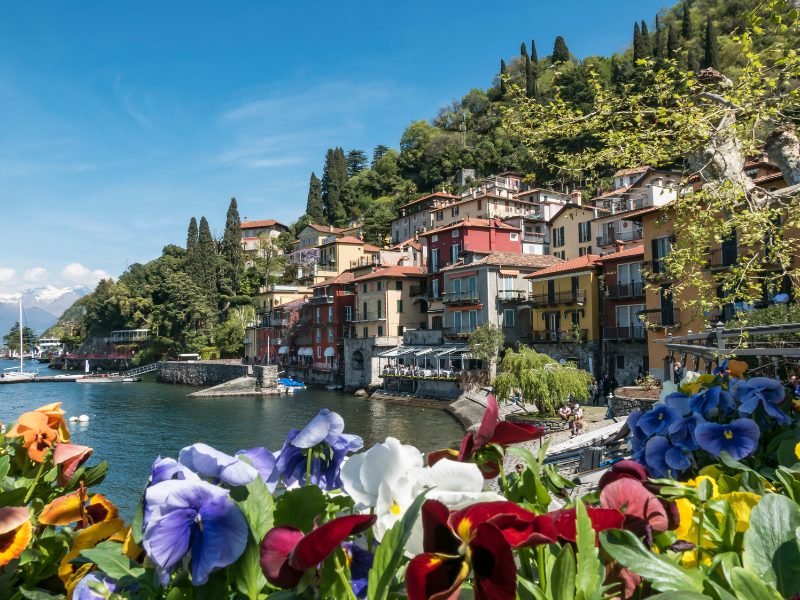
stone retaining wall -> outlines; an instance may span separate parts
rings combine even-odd
[[[276,386],[278,375],[278,365],[255,365],[253,368],[256,380],[256,386],[260,388],[270,388]]]
[[[217,385],[234,379],[252,374],[252,366],[237,364],[208,363],[203,361],[189,362],[168,361],[157,364],[156,377],[158,382],[165,383],[198,386],[206,386]]]
[[[643,412],[650,410],[657,401],[656,399],[631,398],[614,396],[611,402],[612,413],[614,417],[621,417],[626,416],[635,410],[640,410]]]

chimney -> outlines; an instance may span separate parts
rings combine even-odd
[[[569,193],[573,203],[579,206],[582,206],[582,193],[580,190],[576,189]]]
[[[622,252],[625,248],[625,243],[619,240],[615,240],[615,252]]]

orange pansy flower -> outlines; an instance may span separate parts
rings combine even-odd
[[[744,375],[747,370],[748,366],[747,362],[738,360],[729,360],[727,364],[728,371],[731,376],[739,379],[743,379]]]
[[[57,498],[42,509],[38,519],[40,524],[49,525],[68,525],[79,521],[85,526],[113,520],[118,516],[118,508],[101,494],[95,494],[86,505],[86,489],[81,486],[81,489]]]
[[[69,552],[63,557],[57,573],[68,589],[72,589],[88,570],[71,562],[77,558],[82,550],[93,548],[98,544],[111,538],[124,527],[124,521],[117,518],[95,524],[78,531],[71,541]]]
[[[33,411],[24,413],[21,415],[17,423],[6,435],[10,437],[23,437],[23,446],[27,449],[29,457],[36,462],[43,462],[46,454],[57,440],[58,432],[49,426],[47,416],[40,412]]]
[[[0,511],[0,568],[21,555],[30,542],[32,535],[32,525],[29,518],[30,514],[28,507],[2,507]]]
[[[47,418],[47,423],[50,428],[56,430],[58,434],[58,441],[65,442],[69,442],[70,438],[70,434],[64,416],[64,412],[61,408],[61,402],[57,402],[46,405],[40,407],[31,412],[44,414]],[[16,424],[6,434],[12,437],[22,435],[16,431],[19,424]]]

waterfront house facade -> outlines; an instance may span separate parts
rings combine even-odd
[[[313,294],[308,301],[310,312],[309,318],[312,335],[310,345],[303,353],[306,358],[305,362],[313,370],[323,374],[335,374],[343,364],[342,357],[342,340],[352,323],[355,307],[355,296],[350,285],[354,279],[353,273],[348,270],[343,273],[312,286]]]
[[[264,220],[242,221],[240,225],[241,231],[241,240],[243,252],[248,256],[256,255],[260,249],[260,239],[263,237],[275,239],[282,233],[290,230],[287,226],[273,219],[266,219]]]
[[[427,318],[422,303],[414,301],[414,295],[426,277],[421,267],[392,266],[378,268],[371,272],[353,279],[352,288],[355,295],[355,312],[352,320],[351,337],[367,338],[389,336],[402,336],[406,329],[425,328]]]
[[[603,211],[595,207],[578,204],[568,204],[561,207],[548,222],[549,234],[549,248],[552,255],[563,260],[570,260],[592,254],[595,250],[592,239],[592,223]]]
[[[405,240],[411,239],[417,234],[431,227],[430,218],[430,210],[437,206],[444,205],[451,201],[456,201],[458,197],[445,192],[436,192],[411,201],[400,207],[398,217],[391,222],[391,237],[393,245]]]

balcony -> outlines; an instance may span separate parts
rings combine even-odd
[[[384,313],[372,312],[356,312],[351,321],[355,323],[360,322],[366,322],[383,321],[387,318]]]
[[[468,338],[475,329],[477,327],[472,327],[465,325],[459,327],[455,327],[443,328],[443,332],[445,337],[452,338]]]
[[[524,290],[500,290],[498,293],[498,297],[501,302],[528,302],[528,292]]]
[[[446,304],[456,305],[463,304],[474,304],[480,302],[479,296],[477,290],[462,290],[464,291],[447,292],[442,295],[442,302]]]
[[[637,326],[618,326],[606,327],[604,331],[604,336],[607,340],[616,341],[642,341],[646,339],[646,327],[639,325]]]
[[[736,264],[738,259],[738,248],[733,245],[730,246],[724,245],[722,247],[710,250],[708,253],[708,260],[707,264],[709,269],[722,269],[727,268]]]
[[[532,243],[545,244],[549,244],[549,234],[542,232],[530,232],[523,234],[523,242]]]
[[[330,295],[316,295],[309,298],[309,303],[313,305],[325,304],[329,304],[333,303],[334,296]]]
[[[427,296],[427,291],[426,286],[414,285],[409,287],[409,292],[412,297],[423,297]]]
[[[643,239],[643,229],[640,227],[633,227],[624,231],[602,232],[604,233],[596,238],[597,244],[599,246],[607,246],[615,244],[617,241],[626,243],[636,241]]]
[[[565,342],[575,342],[575,330],[543,330],[541,331],[533,331],[533,343],[552,343],[564,341]],[[588,338],[588,329],[579,329],[581,341],[586,341]]]
[[[561,304],[581,304],[585,303],[586,294],[583,288],[564,292],[557,292],[553,294],[530,294],[529,299],[534,307],[555,306]]]
[[[663,308],[661,309],[648,309],[640,312],[639,315],[644,318],[647,324],[652,327],[668,329],[677,328],[681,325],[680,318],[680,310],[672,308]]]
[[[607,286],[607,298],[613,299],[642,297],[645,295],[644,282],[638,281]]]

